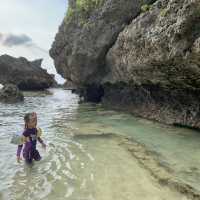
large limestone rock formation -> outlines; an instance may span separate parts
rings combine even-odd
[[[128,109],[134,113],[144,117],[158,120],[163,122],[180,124],[188,126],[200,127],[200,112],[199,108],[200,104],[200,16],[200,1],[196,0],[188,0],[180,1],[172,0],[168,1],[160,0],[155,3],[149,11],[139,16],[128,26],[124,30],[119,36],[116,42],[107,55],[106,61],[109,72],[104,79],[105,82],[117,83],[122,82],[126,85],[120,90],[116,87],[118,92],[113,92],[110,87],[106,92],[105,97],[111,100],[111,95],[113,100],[117,100],[116,104],[128,105]]]
[[[71,0],[69,3],[68,16],[64,19],[50,51],[50,56],[54,59],[57,70],[63,77],[79,86],[96,82],[98,83],[105,73],[105,57],[110,48],[115,42],[119,33],[123,30],[126,25],[130,23],[131,19],[139,15],[142,4],[153,2],[152,0],[113,0],[75,0]]]
[[[178,124],[198,128],[200,128],[200,0],[161,0],[153,1],[129,0],[125,1],[117,0],[107,0],[103,1],[97,6],[90,7],[89,12],[83,12],[83,4],[80,4],[81,0],[71,0],[68,15],[61,26],[53,44],[50,54],[54,59],[57,70],[67,79],[76,85],[79,89],[79,93],[84,96],[86,100],[93,101],[102,101],[107,105],[118,108],[127,110],[137,115],[148,118],[171,124]],[[94,2],[89,0],[83,2]]]

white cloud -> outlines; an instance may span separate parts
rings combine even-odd
[[[23,45],[28,45],[32,44],[32,40],[28,35],[24,34],[17,35],[10,33],[12,34],[8,34],[0,33],[0,43],[1,43],[5,46],[9,47]]]
[[[0,40],[2,41],[5,36],[5,33],[10,34],[10,39],[6,41],[7,46],[1,42],[0,47],[0,54],[7,54],[18,57],[21,56],[27,57],[27,58],[32,60],[38,58],[44,58],[43,67],[47,69],[51,73],[56,73],[53,63],[52,59],[48,56],[48,51],[54,39],[55,35],[62,20],[65,14],[67,7],[67,0],[7,0],[1,2],[0,11],[0,17],[1,31],[3,34],[0,33]],[[19,37],[15,40],[13,36],[17,36],[21,36],[22,42],[24,41],[23,45],[18,41]],[[60,78],[57,79],[61,80]],[[15,43],[15,45],[12,44]]]

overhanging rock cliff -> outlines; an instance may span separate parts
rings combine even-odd
[[[102,101],[107,105],[127,110],[137,115],[170,124],[178,124],[198,128],[200,128],[200,15],[200,0],[186,0],[180,1],[172,0],[168,1],[164,0],[150,1],[131,0],[129,1],[112,0],[102,1],[93,8],[89,6],[88,12],[82,10],[84,4],[80,4],[81,0],[76,1],[70,1],[71,6],[67,13],[70,13],[63,22],[50,52],[51,56],[54,58],[57,69],[63,76],[74,83],[80,88],[80,92],[87,100]]]
[[[93,83],[99,83],[106,72],[105,65],[105,58],[107,53],[116,40],[119,34],[132,19],[139,15],[140,11],[142,5],[153,2],[152,0],[101,0],[71,0],[69,3],[68,13],[61,26],[50,51],[50,56],[54,59],[57,70],[60,74],[70,81],[80,86]]]

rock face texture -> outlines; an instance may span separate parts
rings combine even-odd
[[[18,87],[12,84],[8,84],[4,86],[0,91],[0,102],[7,103],[14,103],[19,102],[24,100],[24,96],[23,96],[22,92],[20,92],[18,88],[16,88]]]
[[[99,6],[96,5],[94,0],[85,0],[87,1],[77,0],[71,0],[69,3],[70,7],[68,12],[72,14],[64,19],[50,51],[50,56],[54,59],[57,70],[64,77],[68,80],[73,82],[77,85],[81,85],[90,84],[96,82],[98,83],[105,73],[105,57],[110,48],[115,42],[118,35],[133,18],[139,15],[142,4],[153,2],[152,0],[103,0],[99,0]],[[85,2],[86,5],[80,3]]]
[[[92,10],[85,19],[84,23],[80,24],[81,14],[77,14],[76,9],[77,4],[80,0],[75,1],[71,0],[71,5],[73,12],[69,20],[69,16],[63,22],[56,37],[50,53],[54,59],[57,70],[67,79],[74,83],[79,89],[79,93],[89,101],[103,101],[105,105],[127,110],[137,115],[170,124],[177,124],[196,128],[200,128],[200,0],[184,0],[180,1],[174,0],[140,1],[140,0],[131,1],[110,0],[104,1],[99,7]]]
[[[62,88],[72,90],[76,89],[76,87],[72,82],[68,81],[66,81],[62,86]]]
[[[4,84],[8,84],[10,83],[18,86],[19,89],[24,90],[40,90],[45,89],[51,87],[54,83],[55,81],[52,75],[49,75],[46,70],[42,69],[41,66],[42,60],[36,60],[31,62],[26,59],[22,57],[18,58],[15,58],[7,55],[4,55],[0,56],[0,83],[4,85]]]
[[[110,88],[105,95],[109,100],[113,95],[113,99],[119,103],[124,102],[123,105],[128,105],[130,110],[135,113],[144,117],[158,120],[163,122],[180,124],[195,127],[200,127],[200,112],[199,108],[200,104],[200,50],[199,46],[200,36],[200,1],[196,0],[192,1],[190,0],[178,1],[173,0],[169,1],[157,1],[154,5],[148,12],[141,15],[134,19],[130,25],[125,28],[118,38],[115,44],[110,50],[106,57],[106,61],[109,72],[104,81],[109,81],[113,83],[120,82],[126,83],[122,90],[113,94]]]

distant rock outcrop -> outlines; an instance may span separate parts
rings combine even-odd
[[[12,84],[8,84],[6,85],[1,89],[0,90],[0,102],[7,103],[14,103],[19,102],[24,100],[24,98],[23,93],[19,91],[18,87]]]
[[[41,68],[42,59],[40,59],[33,61],[29,61],[25,58],[21,57],[19,58],[15,58],[11,56],[7,55],[3,55],[1,56],[0,57],[0,83],[4,85],[4,84],[8,84],[10,83],[18,86],[19,89],[24,90],[41,90],[46,89],[52,86],[55,82],[55,81],[52,75],[48,74],[46,70]]]

